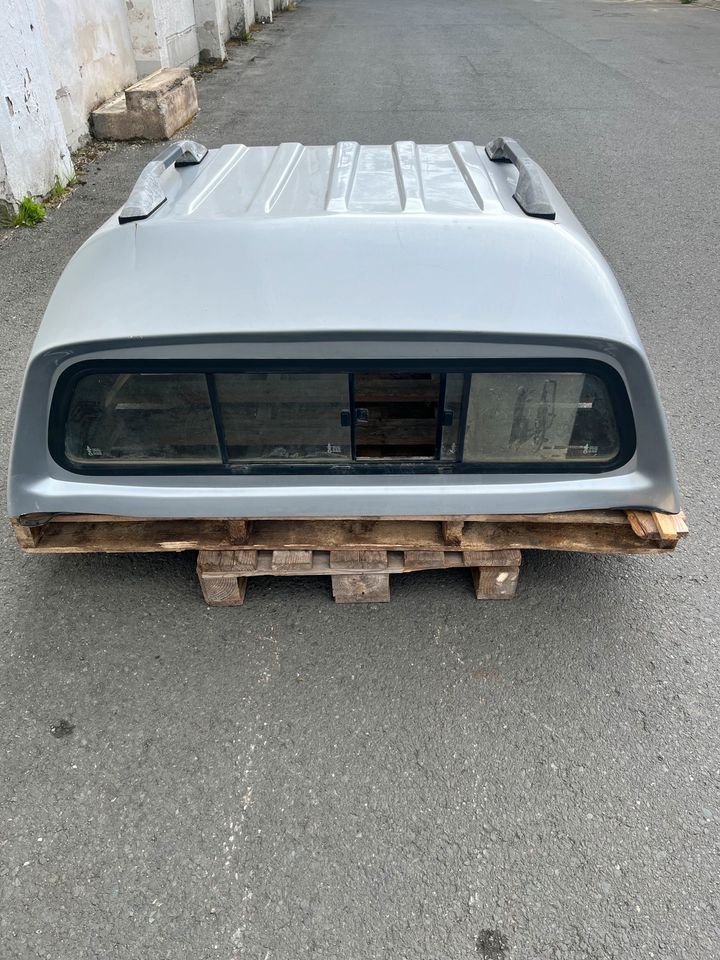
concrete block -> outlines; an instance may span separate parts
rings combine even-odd
[[[91,124],[93,136],[100,140],[126,140],[135,138],[135,119],[127,109],[124,92],[97,108],[91,115]]]
[[[115,140],[138,139],[156,140],[167,139],[196,115],[198,106],[195,83],[186,68],[168,68],[160,70],[127,88],[125,93],[104,104],[92,113],[93,134],[99,139]]]

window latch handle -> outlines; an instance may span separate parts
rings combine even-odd
[[[351,413],[349,409],[341,410],[340,416],[340,420],[341,426],[346,427],[351,427]]]
[[[454,415],[452,410],[444,410],[442,414],[442,427],[450,427],[453,423]]]

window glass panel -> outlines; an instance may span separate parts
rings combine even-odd
[[[597,376],[580,373],[519,373],[476,373],[472,375],[463,458],[465,462],[537,463],[554,461],[573,462],[608,462],[619,453],[619,439],[617,427],[605,385]]]
[[[441,452],[441,460],[446,461],[456,461],[459,455],[458,442],[459,426],[461,421],[463,393],[465,375],[461,373],[451,373],[446,375],[446,385],[443,409],[443,421]]]
[[[434,459],[436,455],[439,404],[441,387],[441,375],[428,373],[408,373],[364,372],[354,374],[354,392],[356,423],[355,432],[357,458],[362,460],[383,459]]]
[[[67,459],[78,464],[126,463],[158,464],[221,463],[205,374],[129,374],[105,373],[88,375],[77,382],[71,399],[65,429],[65,451]]]
[[[221,408],[228,454],[231,460],[268,461],[346,461],[352,459],[348,373],[243,373],[239,374],[217,374],[215,380]]]

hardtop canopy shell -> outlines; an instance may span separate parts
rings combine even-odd
[[[293,143],[272,147],[230,145],[208,152],[187,140],[171,146],[145,171],[124,209],[105,223],[75,254],[55,289],[33,347],[21,399],[10,475],[10,513],[82,512],[145,516],[353,516],[527,513],[617,507],[678,511],[680,505],[662,411],[641,342],[613,273],[547,176],[513,141],[498,140],[486,150],[471,143],[309,146]],[[57,380],[78,362],[334,362],[505,361],[512,359],[603,362],[621,378],[631,405],[636,446],[631,457],[617,469],[590,475],[490,474],[419,476],[76,476],[51,457],[47,432]]]

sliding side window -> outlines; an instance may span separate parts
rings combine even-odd
[[[172,466],[189,464],[208,465],[222,463],[220,455],[205,374],[93,373],[78,379],[71,397],[65,427],[65,457],[72,464],[87,468],[96,465],[113,465]]]
[[[344,373],[225,373],[215,375],[215,379],[228,454],[230,461],[299,461],[328,462],[349,461],[352,457],[348,374]]]
[[[598,376],[576,372],[485,372],[472,374],[468,399],[467,418],[463,459],[465,463],[527,464],[609,462],[616,458],[621,447],[618,428],[606,386]]]

